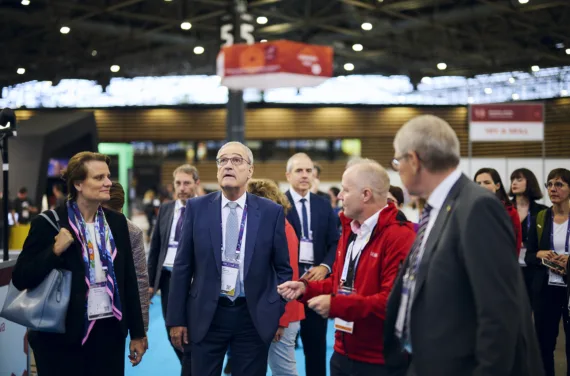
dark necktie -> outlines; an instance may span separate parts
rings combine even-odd
[[[183,207],[180,208],[180,214],[175,228],[175,232],[174,241],[179,242],[181,234],[184,217],[185,209],[184,205]]]
[[[308,221],[308,214],[306,204],[307,199],[303,198],[299,201],[302,203],[302,228],[303,234],[302,232],[302,237],[308,239],[310,238],[309,228]]]

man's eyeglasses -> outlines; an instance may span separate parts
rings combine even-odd
[[[396,171],[399,171],[400,167],[400,161],[408,157],[408,154],[404,154],[404,155],[394,158],[391,163],[392,168]]]
[[[552,189],[553,186],[556,190],[563,188],[563,187],[568,184],[558,181],[556,182],[549,182],[545,184],[545,187],[548,189]]]
[[[229,158],[227,157],[224,157],[216,159],[217,167],[221,167],[225,166],[230,160],[233,166],[239,166],[243,164],[244,162],[248,164],[250,164],[247,160],[241,157],[233,157]]]

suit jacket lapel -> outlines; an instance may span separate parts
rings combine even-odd
[[[299,214],[297,210],[296,211],[296,206],[291,194],[289,190],[285,193],[289,200],[292,207],[287,216],[289,220],[289,221],[295,230],[297,236],[300,240],[302,231],[301,228],[301,224]]]
[[[260,213],[258,204],[256,196],[247,193],[247,207],[248,211],[247,216],[247,231],[245,248],[244,281],[247,276],[252,259],[255,248],[255,244],[260,223]]]
[[[316,239],[317,238],[316,229],[316,225],[315,225],[317,221],[314,219],[318,218],[318,215],[316,205],[317,205],[315,201],[317,200],[314,198],[318,196],[312,193],[309,193],[310,201],[309,207],[310,213],[310,232],[312,232],[312,237],[310,233],[306,235],[312,239]]]
[[[467,179],[463,174],[454,185],[447,196],[439,212],[436,220],[427,239],[424,252],[420,264],[417,276],[416,283],[412,302],[417,296],[426,278],[430,260],[434,250],[438,243],[442,232],[454,208],[454,203],[456,199]]]
[[[221,192],[218,192],[212,199],[209,204],[208,212],[210,215],[208,221],[209,222],[210,236],[212,245],[212,249],[216,263],[217,270],[221,275],[221,247],[223,240],[222,241],[221,210],[222,212],[221,203]]]
[[[164,226],[164,235],[165,235],[162,246],[161,252],[161,257],[165,258],[167,253],[170,237],[174,215],[175,208],[176,204],[176,200],[163,207],[166,212],[164,213],[162,226]]]

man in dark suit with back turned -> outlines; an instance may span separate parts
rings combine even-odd
[[[292,188],[286,194],[291,204],[292,208],[287,215],[288,220],[294,228],[298,237],[300,245],[299,254],[299,271],[301,275],[305,274],[304,278],[310,281],[321,281],[331,272],[335,257],[338,239],[337,219],[328,200],[310,192],[314,165],[309,156],[303,153],[294,154],[288,161],[286,168],[286,177]],[[305,307],[305,320],[301,321],[300,336],[304,347],[306,374],[313,376],[326,376],[326,343],[327,321],[311,309]]]
[[[277,285],[289,280],[292,276],[285,230],[285,220],[283,207],[271,201],[246,192],[247,183],[253,173],[253,156],[251,150],[239,142],[228,142],[218,152],[216,161],[218,167],[217,178],[222,191],[195,198],[189,201],[185,215],[182,236],[174,263],[166,322],[174,345],[180,349],[190,343],[193,375],[212,376],[221,374],[224,356],[230,346],[232,355],[232,376],[262,376],[266,375],[269,346],[278,330],[279,320],[285,309],[285,302],[277,293]]]
[[[162,312],[165,319],[168,306],[168,296],[172,269],[180,237],[186,203],[188,199],[195,197],[199,181],[198,170],[187,163],[176,168],[173,173],[175,201],[170,201],[160,206],[157,222],[152,235],[150,246],[148,263],[149,279],[149,298],[153,296],[156,291],[161,290],[161,298]],[[183,363],[183,353],[174,347],[178,359]],[[184,370],[183,375],[189,375],[189,370]],[[189,368],[188,364],[185,368]]]
[[[422,213],[416,239],[396,281],[388,303],[385,325],[385,356],[387,366],[401,366],[400,374],[423,376],[456,376],[460,375],[489,376],[543,376],[542,366],[533,326],[528,298],[515,254],[515,239],[510,220],[501,202],[462,174],[459,167],[460,157],[458,137],[447,122],[434,116],[424,115],[411,120],[399,130],[394,141],[395,155],[393,165],[399,172],[403,183],[411,194],[427,199],[427,204]]]

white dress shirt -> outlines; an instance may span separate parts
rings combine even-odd
[[[164,264],[164,268],[171,271],[175,258],[178,246],[178,242],[174,240],[176,230],[176,226],[181,215],[182,208],[185,207],[181,200],[176,200],[174,210],[173,220],[171,224],[170,234],[168,244],[167,255]]]
[[[305,206],[306,206],[308,223],[307,227],[310,233],[308,234],[302,234],[303,237],[310,239],[312,239],[311,222],[310,198],[310,190],[303,196],[302,196],[291,188],[290,192],[294,202],[298,215],[301,225],[301,232],[303,232],[303,219],[302,210],[303,204],[300,199],[306,199]]]
[[[243,235],[240,248],[239,265],[239,281],[241,289],[240,290],[240,296],[245,296],[244,279],[244,271],[245,249],[247,230],[247,217],[246,219]],[[221,207],[222,229],[223,249],[221,250],[222,254],[222,260],[225,260],[226,232],[226,228],[228,217],[230,214],[230,209],[227,205],[230,201],[222,194],[222,198]],[[236,200],[237,204],[236,210],[238,221],[238,229],[241,224],[243,213],[246,203],[247,193],[244,193],[241,197]]]

